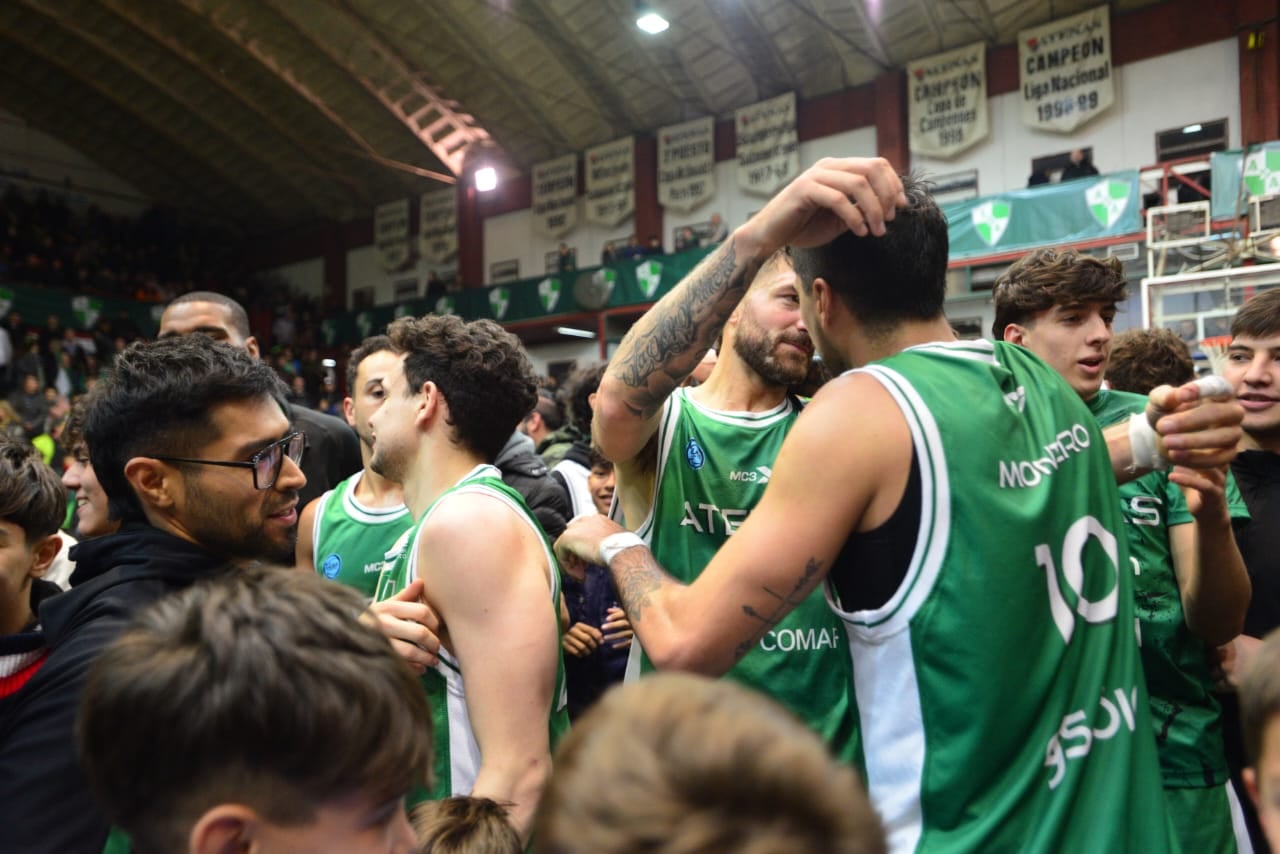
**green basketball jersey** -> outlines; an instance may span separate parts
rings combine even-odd
[[[1222,734],[1221,707],[1214,694],[1208,661],[1211,650],[1187,627],[1174,566],[1168,528],[1194,522],[1181,489],[1169,480],[1168,472],[1152,472],[1120,487],[1120,499],[1134,572],[1142,656],[1165,785],[1172,788],[1220,786],[1228,777]],[[1128,419],[1132,413],[1145,411],[1147,397],[1103,389],[1088,405],[1102,428]],[[1228,473],[1227,498],[1232,519],[1250,518],[1233,477]]]
[[[863,369],[893,397],[909,428],[921,480],[921,505],[915,548],[899,588],[881,608],[843,612],[830,575],[825,590],[848,630],[868,789],[895,852],[1165,852],[1177,849],[1168,822],[1135,632],[1133,582],[1106,444],[1085,405],[1056,372],[1021,347],[982,340],[915,347]],[[837,564],[830,573],[856,579],[857,567]]]
[[[313,522],[313,563],[318,574],[357,590],[367,599],[373,598],[386,553],[401,535],[412,526],[413,521],[405,504],[384,508],[367,507],[355,498],[356,487],[363,475],[361,470],[322,495]]]
[[[770,411],[754,413],[714,411],[700,405],[682,388],[668,400],[658,432],[659,452],[653,505],[637,532],[645,538],[659,563],[682,582],[692,582],[760,500],[771,475],[773,463],[800,410],[798,403],[789,398]],[[819,733],[838,757],[851,761],[856,751],[854,737],[856,726],[849,700],[850,672],[842,626],[826,606],[820,591],[815,591],[765,637],[727,675],[779,700]],[[641,673],[653,666],[634,643],[633,656],[639,656]]]
[[[442,646],[438,651],[439,663],[420,677],[432,711],[434,755],[433,787],[410,797],[412,803],[470,794],[482,760],[469,717],[460,662]],[[558,606],[560,595],[559,568],[545,534],[520,495],[501,480],[500,472],[492,465],[481,465],[436,499],[403,539],[394,561],[390,560],[380,576],[375,599],[381,601],[391,598],[418,577],[417,564],[418,541],[424,524],[436,507],[453,495],[466,492],[477,492],[500,499],[537,533],[542,544],[549,574],[552,613],[558,621]],[[548,711],[550,746],[554,749],[569,727],[563,659],[557,642],[558,665],[551,707]]]

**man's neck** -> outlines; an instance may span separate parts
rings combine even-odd
[[[726,347],[705,383],[695,388],[692,393],[694,399],[700,404],[714,410],[729,412],[763,412],[777,407],[785,396],[787,387],[771,383],[748,366],[730,347]]]
[[[1256,435],[1245,432],[1238,449],[1244,451],[1261,451],[1280,455],[1280,435]]]
[[[851,365],[858,367],[889,357],[910,347],[933,343],[944,343],[958,340],[946,317],[939,317],[931,320],[904,322],[890,332],[879,335],[867,335],[856,329],[847,333],[840,349]]]
[[[443,445],[428,446],[424,443],[417,458],[407,469],[415,475],[407,477],[403,485],[404,501],[415,520],[420,520],[432,503],[476,467],[486,462],[478,454],[462,449],[445,439]]]
[[[34,616],[30,606],[32,582],[29,577],[26,584],[8,601],[0,604],[4,605],[0,610],[0,638],[17,633],[30,623]]]
[[[363,473],[354,490],[354,497],[365,505],[371,507],[392,507],[403,503],[404,495],[402,486],[383,477],[370,468],[371,452],[362,442],[361,449]]]

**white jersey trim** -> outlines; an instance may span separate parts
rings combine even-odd
[[[343,509],[352,519],[367,524],[375,525],[393,522],[402,518],[409,513],[408,508],[403,502],[397,505],[385,507],[372,507],[364,504],[356,498],[356,491],[364,473],[363,468],[350,478],[343,496]]]

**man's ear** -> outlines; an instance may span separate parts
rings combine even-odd
[[[829,284],[822,277],[815,277],[811,286],[815,312],[822,326],[827,328],[831,326],[838,299]]]
[[[354,408],[354,404],[351,397],[345,397],[343,400],[343,410],[344,418],[351,427],[356,428]]]
[[[32,549],[33,562],[28,574],[31,578],[39,578],[45,574],[60,551],[62,542],[59,534],[55,533],[38,540]]]
[[[188,838],[188,851],[192,854],[243,854],[252,850],[261,825],[261,820],[253,810],[246,806],[237,804],[220,804],[211,808],[201,815],[192,828]]]
[[[256,359],[260,358],[260,348],[255,336],[250,335],[245,340],[245,346],[249,353]]]
[[[1003,341],[1010,343],[1025,346],[1027,329],[1023,326],[1015,323],[1011,323],[1006,325],[1003,331]]]
[[[428,381],[423,384],[421,397],[415,416],[415,423],[423,427],[437,416],[446,404],[437,386],[432,381]]]
[[[124,476],[142,503],[159,508],[169,507],[174,503],[175,471],[156,459],[146,457],[134,457],[127,461],[124,468]]]
[[[1247,767],[1242,770],[1242,779],[1251,800],[1256,808],[1261,808],[1260,797],[1255,769],[1252,767]]]

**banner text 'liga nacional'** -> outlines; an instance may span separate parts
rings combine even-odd
[[[796,101],[794,92],[739,109],[735,113],[737,168],[738,186],[746,192],[769,197],[799,174],[798,138],[796,128]]]
[[[1019,32],[1019,59],[1023,122],[1032,128],[1050,131],[1069,132],[1094,118],[1114,104],[1114,86],[1108,6],[1104,5],[1088,11]]]
[[[617,226],[633,214],[635,205],[634,178],[634,138],[630,136],[588,149],[584,155],[586,175],[586,219],[591,222],[610,227]]]
[[[914,152],[928,157],[947,158],[955,156],[988,136],[989,128],[985,63],[985,43],[980,42],[908,64],[910,148]]]
[[[457,191],[453,186],[449,188],[423,194],[420,199],[420,212],[419,247],[421,255],[438,263],[444,263],[456,255],[458,248],[457,225]]]
[[[708,117],[658,129],[658,202],[664,207],[683,212],[692,210],[713,196],[715,192],[714,118]]]
[[[577,155],[571,153],[556,159],[534,165],[532,172],[532,193],[533,225],[535,232],[554,238],[563,237],[575,228],[577,219]]]

